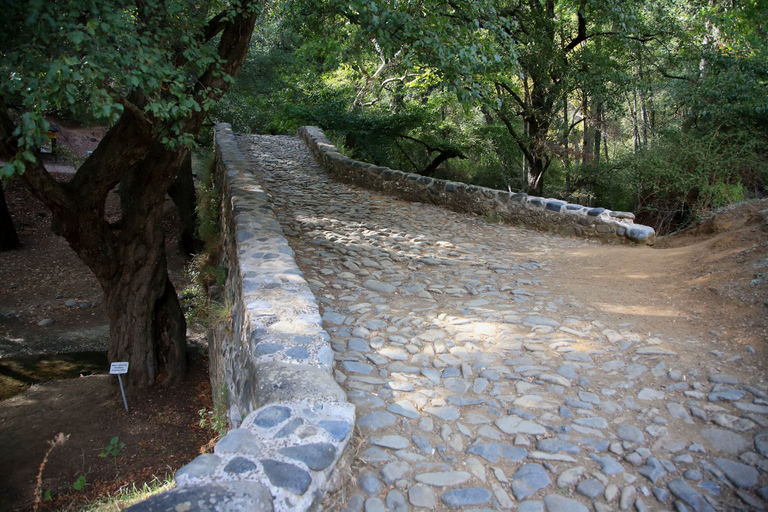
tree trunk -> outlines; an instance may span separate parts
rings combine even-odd
[[[537,196],[543,196],[543,175],[545,171],[544,162],[541,158],[535,158],[533,162],[529,162],[527,179],[528,185],[528,193]]]
[[[1,180],[0,181],[0,251],[6,251],[18,248],[20,244],[19,241],[18,236],[8,209]]]
[[[109,360],[113,362],[120,361],[131,361],[127,381],[128,388],[177,383],[186,371],[186,323],[173,286],[168,277],[162,223],[162,201],[155,206],[144,227],[133,227],[125,230],[132,240],[119,245],[117,253],[117,273],[99,276],[105,295],[105,301],[110,320],[110,335]]]
[[[144,160],[130,170],[121,183],[121,203],[123,215],[116,228],[117,244],[115,250],[116,270],[106,274],[94,270],[101,281],[110,316],[111,345],[109,353],[110,361],[123,360],[138,361],[139,367],[129,370],[129,386],[145,387],[156,383],[171,384],[179,381],[186,371],[186,323],[173,286],[168,277],[163,220],[163,210],[166,196],[165,191],[175,179],[189,152],[185,149],[169,149],[157,140]]]
[[[197,217],[196,212],[196,197],[191,162],[191,153],[188,153],[181,166],[175,180],[168,189],[168,193],[176,206],[178,219],[180,250],[188,256],[195,254],[200,250],[202,243],[196,236]]]

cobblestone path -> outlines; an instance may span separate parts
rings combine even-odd
[[[319,169],[302,143],[293,137],[244,136],[239,139],[269,194],[300,266],[319,301],[336,360],[335,377],[357,408],[356,451],[348,484],[327,507],[349,511],[502,510],[565,512],[625,510],[762,510],[768,500],[768,401],[759,374],[751,382],[701,367],[681,367],[679,354],[692,347],[659,334],[633,332],[631,325],[608,325],[594,320],[580,304],[590,298],[567,296],[549,276],[548,256],[556,251],[572,251],[589,243],[501,225],[427,205],[409,203],[334,182]]]

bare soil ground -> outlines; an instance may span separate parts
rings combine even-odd
[[[125,412],[115,376],[104,375],[108,370],[105,353],[109,326],[98,281],[62,239],[50,231],[51,212],[30,194],[21,181],[13,178],[4,189],[22,245],[18,250],[0,253],[0,445],[0,510],[27,510],[32,508],[38,472],[50,440],[60,432],[71,436],[63,446],[53,449],[42,474],[42,492],[50,491],[52,500],[43,502],[41,510],[74,510],[109,493],[167,476],[197,456],[215,434],[210,428],[200,428],[200,409],[212,409],[207,357],[197,348],[204,345],[197,335],[190,356],[191,371],[185,382],[171,389],[155,389],[128,395],[129,412]],[[185,272],[186,260],[177,249],[175,212],[169,206],[165,225],[169,238],[167,248],[171,277],[179,291],[190,281]],[[104,129],[63,128],[58,140],[80,156],[94,149]],[[46,164],[59,181],[71,179],[73,169],[62,162],[51,161]],[[98,456],[115,436],[126,445],[115,458]],[[118,213],[118,197],[109,197],[108,212]],[[86,487],[79,491],[71,487],[81,474],[86,480]],[[44,319],[54,320],[48,327],[37,326]],[[75,307],[65,306],[68,300],[78,301]]]
[[[558,280],[574,296],[583,298],[580,302],[593,308],[595,316],[612,324],[627,322],[636,332],[657,333],[683,341],[704,342],[688,355],[695,365],[702,352],[727,348],[737,354],[750,354],[750,361],[757,364],[761,372],[760,380],[765,383],[768,363],[768,198],[731,206],[680,232],[661,238],[651,247],[634,247],[623,245],[591,246],[586,250],[553,256]]]

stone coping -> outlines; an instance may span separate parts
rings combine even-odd
[[[222,224],[223,262],[229,271],[224,289],[225,306],[229,308],[229,321],[213,330],[209,338],[212,382],[217,410],[223,409],[232,428],[216,445],[212,454],[202,454],[175,474],[177,488],[130,507],[131,511],[157,511],[161,510],[294,511],[317,510],[324,494],[339,484],[342,460],[353,434],[356,410],[332,376],[333,357],[327,332],[323,330],[318,304],[296,263],[264,191],[252,173],[249,162],[240,151],[229,124],[218,124],[215,129],[216,176],[222,195]]]
[[[654,228],[634,223],[634,213],[587,207],[555,199],[538,197],[427,177],[353,160],[340,153],[319,128],[306,125],[298,130],[297,135],[304,140],[318,161],[329,174],[343,182],[387,193],[405,200],[441,205],[460,212],[469,212],[484,216],[496,216],[508,222],[516,223],[541,231],[552,231],[565,235],[590,237],[644,244],[652,244],[656,238]]]

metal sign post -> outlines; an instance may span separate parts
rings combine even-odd
[[[115,362],[111,363],[110,374],[115,374],[117,375],[124,404],[126,412],[129,410],[127,404],[126,396],[124,390],[121,378],[121,374],[125,374],[128,372],[129,362]]]

